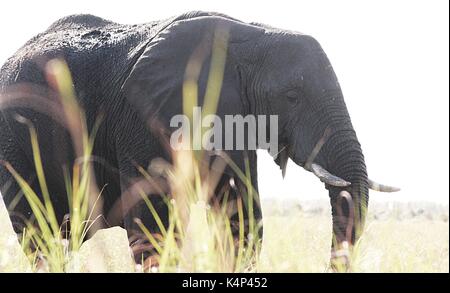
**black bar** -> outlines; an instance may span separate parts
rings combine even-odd
[[[186,274],[179,274],[0,274],[0,281],[3,287],[6,282],[21,289],[29,285],[31,289],[39,290],[54,289],[58,288],[61,293],[66,289],[77,292],[97,290],[108,291],[110,287],[116,292],[131,292],[135,290],[153,292],[161,292],[151,290],[171,290],[175,289],[179,292],[189,291],[202,292],[243,291],[267,291],[275,289],[290,289],[299,292],[311,292],[326,289],[336,290],[336,292],[356,291],[368,289],[373,290],[397,290],[406,291],[417,290],[427,292],[431,290],[448,286],[449,274],[295,274],[202,274]]]

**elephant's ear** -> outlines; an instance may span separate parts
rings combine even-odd
[[[211,58],[215,38],[222,37],[228,40],[228,48],[218,108],[225,105],[225,114],[237,114],[238,109],[233,109],[233,105],[243,105],[240,100],[241,92],[237,70],[237,63],[230,52],[231,45],[248,41],[262,34],[263,29],[236,21],[217,16],[210,17],[198,17],[190,19],[177,20],[159,33],[145,46],[126,79],[122,87],[124,96],[147,121],[157,119],[165,125],[169,125],[170,118],[183,112],[182,100],[184,83],[188,74],[197,74],[198,96],[198,104],[201,105],[208,81]],[[188,66],[191,72],[186,71]]]

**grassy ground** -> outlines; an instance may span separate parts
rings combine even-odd
[[[370,213],[367,229],[360,243],[357,256],[353,265],[353,271],[358,272],[449,272],[449,236],[448,207],[422,204],[398,204],[386,203],[384,204],[374,204],[374,208]],[[289,208],[280,208],[273,204],[266,204],[265,235],[261,260],[258,270],[268,272],[326,272],[329,255],[329,245],[331,241],[331,220],[329,208],[325,203],[314,203],[309,209],[301,208],[299,204]]]
[[[374,204],[369,216],[367,229],[360,242],[352,270],[358,272],[449,272],[449,235],[448,206],[442,206],[430,204],[402,204],[385,203]],[[272,200],[264,202],[264,240],[260,260],[251,270],[261,272],[328,272],[329,246],[331,239],[331,220],[329,207],[326,202],[285,202]],[[123,246],[119,249],[113,244],[118,242],[114,240],[110,248],[113,252],[117,249],[124,255],[129,253]],[[0,257],[8,254],[9,247],[0,247]],[[122,261],[124,257],[114,257],[116,262]],[[6,215],[0,215],[3,220]]]

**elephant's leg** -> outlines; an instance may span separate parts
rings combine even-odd
[[[13,226],[16,233],[21,233],[23,229],[26,225],[26,221],[30,219],[32,215],[32,210],[21,189],[12,175],[2,164],[0,167],[0,188],[2,197],[9,214]],[[9,162],[13,167],[28,183],[33,190],[36,190],[37,186],[36,174],[30,170],[33,170],[28,163],[21,160],[14,160],[14,162]]]
[[[224,174],[218,186],[216,194],[217,197],[223,199],[225,193],[227,193],[228,203],[230,206],[230,220],[232,227],[233,236],[238,240],[239,234],[240,224],[238,202],[242,203],[241,204],[244,222],[244,235],[246,239],[248,239],[250,232],[256,232],[259,239],[262,239],[263,234],[262,219],[262,213],[260,201],[258,193],[257,172],[257,166],[256,153],[250,152],[248,159],[249,164],[250,186],[235,174],[234,175]],[[249,228],[252,223],[253,225],[252,229]],[[235,158],[234,162],[239,162]],[[245,169],[241,171],[245,173]],[[234,172],[227,172],[232,174]],[[240,164],[244,166],[246,164]],[[225,204],[222,201],[221,204]],[[244,169],[245,167],[240,168]]]
[[[169,225],[169,214],[167,204],[162,195],[155,191],[154,187],[138,170],[132,160],[128,159],[123,159],[119,161],[121,193],[120,199],[122,208],[122,214],[121,214],[123,225],[127,231],[131,247],[133,251],[136,263],[140,263],[155,254],[155,250],[147,238],[140,225],[143,225],[157,240],[162,232],[158,224],[159,222],[163,224],[163,229],[167,229]],[[154,209],[155,214],[152,213],[151,208],[147,205],[148,201]],[[147,198],[147,202],[143,200],[143,196]]]
[[[25,226],[25,222],[31,217],[32,211],[30,206],[17,182],[5,165],[8,164],[23,178],[27,181],[34,190],[36,190],[37,181],[34,166],[30,163],[25,154],[16,143],[12,133],[3,120],[0,129],[0,189],[5,205],[8,210],[14,228],[17,233],[21,233]]]
[[[257,175],[257,161],[256,152],[251,152],[250,157],[249,163],[250,169],[251,182],[253,190],[252,189],[253,211],[253,215],[259,239],[262,240],[263,234],[262,210],[261,204],[261,200],[259,196],[258,182]]]

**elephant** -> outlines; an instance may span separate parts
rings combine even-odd
[[[288,159],[316,175],[328,190],[332,209],[333,240],[331,246],[333,256],[337,256],[342,247],[355,245],[363,230],[369,198],[369,189],[388,192],[398,191],[395,187],[378,184],[368,178],[363,152],[352,124],[338,80],[326,55],[317,40],[307,34],[274,28],[264,24],[244,22],[219,13],[194,11],[163,20],[137,25],[118,24],[92,15],[72,15],[58,20],[45,31],[31,39],[3,65],[0,75],[0,88],[3,101],[0,126],[0,160],[11,164],[17,172],[39,191],[28,130],[16,117],[24,117],[35,126],[39,138],[44,170],[48,176],[47,181],[57,217],[61,223],[68,212],[63,167],[72,166],[77,157],[68,131],[55,117],[37,109],[43,105],[34,98],[38,94],[48,101],[52,95],[51,80],[46,72],[46,64],[55,58],[63,59],[70,69],[77,100],[85,112],[88,131],[92,130],[99,115],[103,117],[97,131],[93,149],[95,178],[98,186],[102,187],[103,212],[106,216],[120,197],[141,174],[136,166],[147,168],[156,157],[171,160],[164,139],[174,130],[169,127],[171,117],[183,113],[183,83],[186,78],[186,68],[192,55],[197,54],[204,62],[197,77],[199,104],[207,91],[209,68],[212,62],[213,40],[218,31],[227,32],[227,51],[216,114],[220,117],[227,115],[274,115],[278,117],[277,135],[279,152],[272,156],[284,174]],[[247,159],[252,184],[257,192],[257,166],[256,149],[225,151],[242,171]],[[6,204],[11,205],[21,190],[3,163],[0,167],[1,193]],[[141,217],[150,227],[156,226],[148,209],[136,204],[117,224],[132,229],[134,218]],[[33,213],[23,197],[10,211],[11,218],[17,220],[14,215],[20,214],[28,218]],[[231,186],[231,179],[236,179],[236,185],[243,186],[234,171],[227,167],[218,186]],[[255,198],[254,216],[259,221],[262,217],[259,199]],[[167,221],[162,201],[155,199],[154,203]],[[21,93],[17,99],[6,99],[15,91]],[[235,191],[237,198],[242,193]]]

